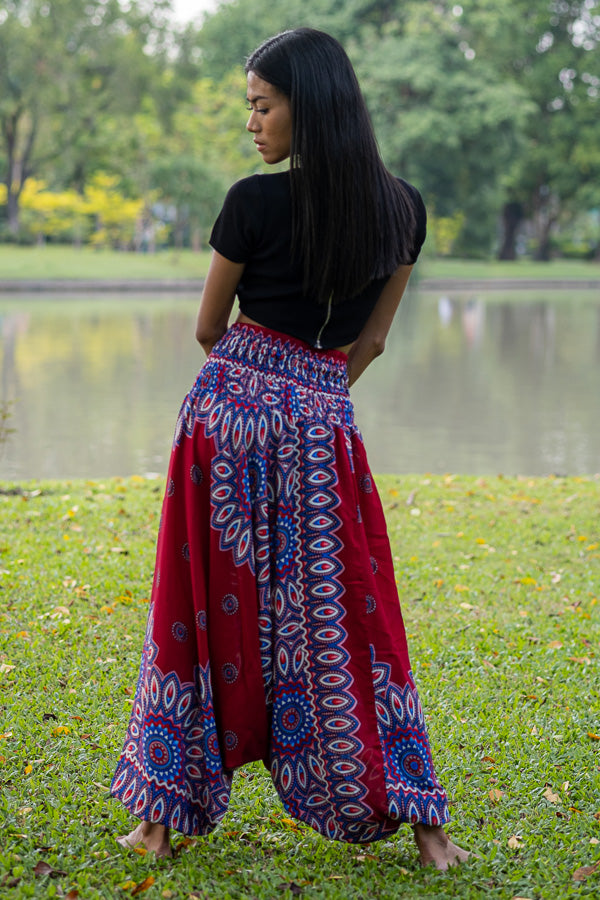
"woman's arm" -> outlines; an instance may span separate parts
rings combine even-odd
[[[395,314],[403,295],[413,267],[409,265],[403,265],[398,268],[387,281],[373,310],[358,337],[349,350],[347,363],[349,382],[351,386],[376,357],[382,354],[385,348],[385,342]]]
[[[244,263],[234,263],[214,250],[205,282],[196,323],[196,338],[208,355],[214,346],[227,330],[229,318],[234,301],[237,287],[244,269]]]

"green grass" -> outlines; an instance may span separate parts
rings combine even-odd
[[[153,254],[132,253],[107,250],[97,250],[85,247],[79,249],[66,246],[45,246],[25,247],[10,245],[0,245],[0,280],[27,279],[150,279],[154,280],[173,279],[197,279],[205,276],[210,258],[210,252],[194,253],[189,250],[176,251],[166,250]]]
[[[166,250],[153,254],[130,253],[53,245],[46,246],[25,247],[0,244],[0,280],[29,279],[194,279],[204,277],[208,268],[210,251],[197,254],[187,250],[180,251]],[[525,260],[514,262],[482,261],[451,259],[432,259],[424,256],[418,267],[419,277],[437,279],[460,278],[490,279],[497,278],[513,278],[554,280],[569,279],[600,279],[600,264],[573,260],[555,260],[549,263],[542,263]]]
[[[421,278],[445,279],[501,279],[574,280],[600,280],[600,263],[563,259],[558,259],[545,263],[526,259],[513,262],[505,262],[491,260],[431,259],[425,256],[419,265],[419,274]]]
[[[147,878],[145,897],[154,898],[360,898],[538,898],[598,897],[600,869],[578,883],[572,873],[600,861],[600,708],[598,668],[600,600],[600,481],[592,478],[508,479],[428,476],[378,478],[387,518],[415,673],[427,714],[436,766],[452,800],[451,837],[476,851],[480,858],[447,874],[419,869],[408,826],[394,840],[358,847],[330,843],[285,817],[264,770],[256,764],[237,774],[232,805],[223,825],[209,839],[177,839],[174,862],[124,852],[112,838],[129,827],[129,815],[106,794],[128,721],[143,634],[163,482],[141,479],[29,483],[26,494],[0,494],[0,820],[0,895],[4,898],[78,896],[87,900],[130,896]],[[47,863],[55,876],[33,873],[38,864]]]

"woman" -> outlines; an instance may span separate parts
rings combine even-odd
[[[251,760],[264,760],[287,812],[331,839],[362,843],[393,834],[404,821],[412,824],[422,863],[444,868],[468,855],[449,841],[442,826],[449,819],[446,794],[435,776],[421,707],[412,677],[384,519],[347,390],[382,349],[425,234],[425,210],[417,191],[385,170],[352,66],[338,41],[323,33],[303,27],[268,39],[247,61],[249,131],[266,164],[290,160],[290,171],[244,178],[230,189],[211,236],[213,255],[198,314],[196,337],[209,356],[179,414],[164,503],[150,612],[138,687],[124,748],[111,790],[143,822],[120,842],[170,855],[169,827],[187,834],[207,834],[222,820],[227,808],[234,769]],[[234,326],[228,324],[236,293],[241,307]]]

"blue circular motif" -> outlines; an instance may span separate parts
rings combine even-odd
[[[196,615],[196,620],[198,628],[204,631],[207,629],[207,616],[205,610],[200,610]]]
[[[359,485],[361,490],[366,493],[371,493],[373,490],[373,483],[372,478],[370,474],[363,474],[359,481]]]
[[[179,642],[185,642],[188,637],[188,630],[184,623],[178,621],[172,624],[172,633],[175,639]]]
[[[156,738],[147,743],[147,753],[154,767],[159,768],[163,768],[171,764],[173,757],[173,753],[167,744],[160,739]]]
[[[183,545],[182,550],[182,555],[185,560],[189,562],[190,558],[190,552],[189,543],[187,542]]]
[[[311,731],[311,708],[307,699],[304,694],[296,689],[277,698],[274,703],[273,732],[277,742],[284,747],[297,747],[306,741]]]
[[[365,599],[366,601],[366,609],[367,615],[375,611],[376,605],[376,601],[374,596],[370,594],[367,594]]]
[[[373,574],[376,574],[378,570],[378,564],[376,558],[372,556],[371,555],[370,560],[371,566]]]
[[[202,483],[204,477],[201,468],[195,464],[190,467],[190,478],[194,484],[199,485]]]
[[[238,670],[236,666],[232,663],[227,663],[222,666],[222,672],[223,678],[228,684],[235,682],[238,676]]]
[[[174,479],[169,479],[167,491],[167,496],[170,497],[174,495],[175,491],[175,484],[173,480]]]
[[[426,763],[418,752],[413,749],[409,749],[400,754],[398,760],[398,767],[402,774],[409,779],[414,781],[418,781],[422,779],[426,772]]]
[[[181,767],[182,761],[181,751],[176,734],[172,733],[168,722],[154,716],[148,715],[143,732],[143,745],[144,763],[149,774],[157,777],[161,782],[174,780]]]
[[[237,598],[233,594],[229,593],[224,596],[221,602],[222,609],[227,615],[231,615],[235,614],[238,610],[239,606],[239,602]]]
[[[229,730],[224,733],[224,738],[225,746],[227,750],[233,750],[237,746],[238,742],[238,738],[235,732]]]

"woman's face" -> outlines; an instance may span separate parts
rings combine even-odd
[[[291,107],[289,99],[271,84],[261,79],[252,70],[247,73],[247,98],[251,112],[246,127],[254,136],[254,143],[267,164],[275,164],[289,157],[291,148],[292,126]]]

